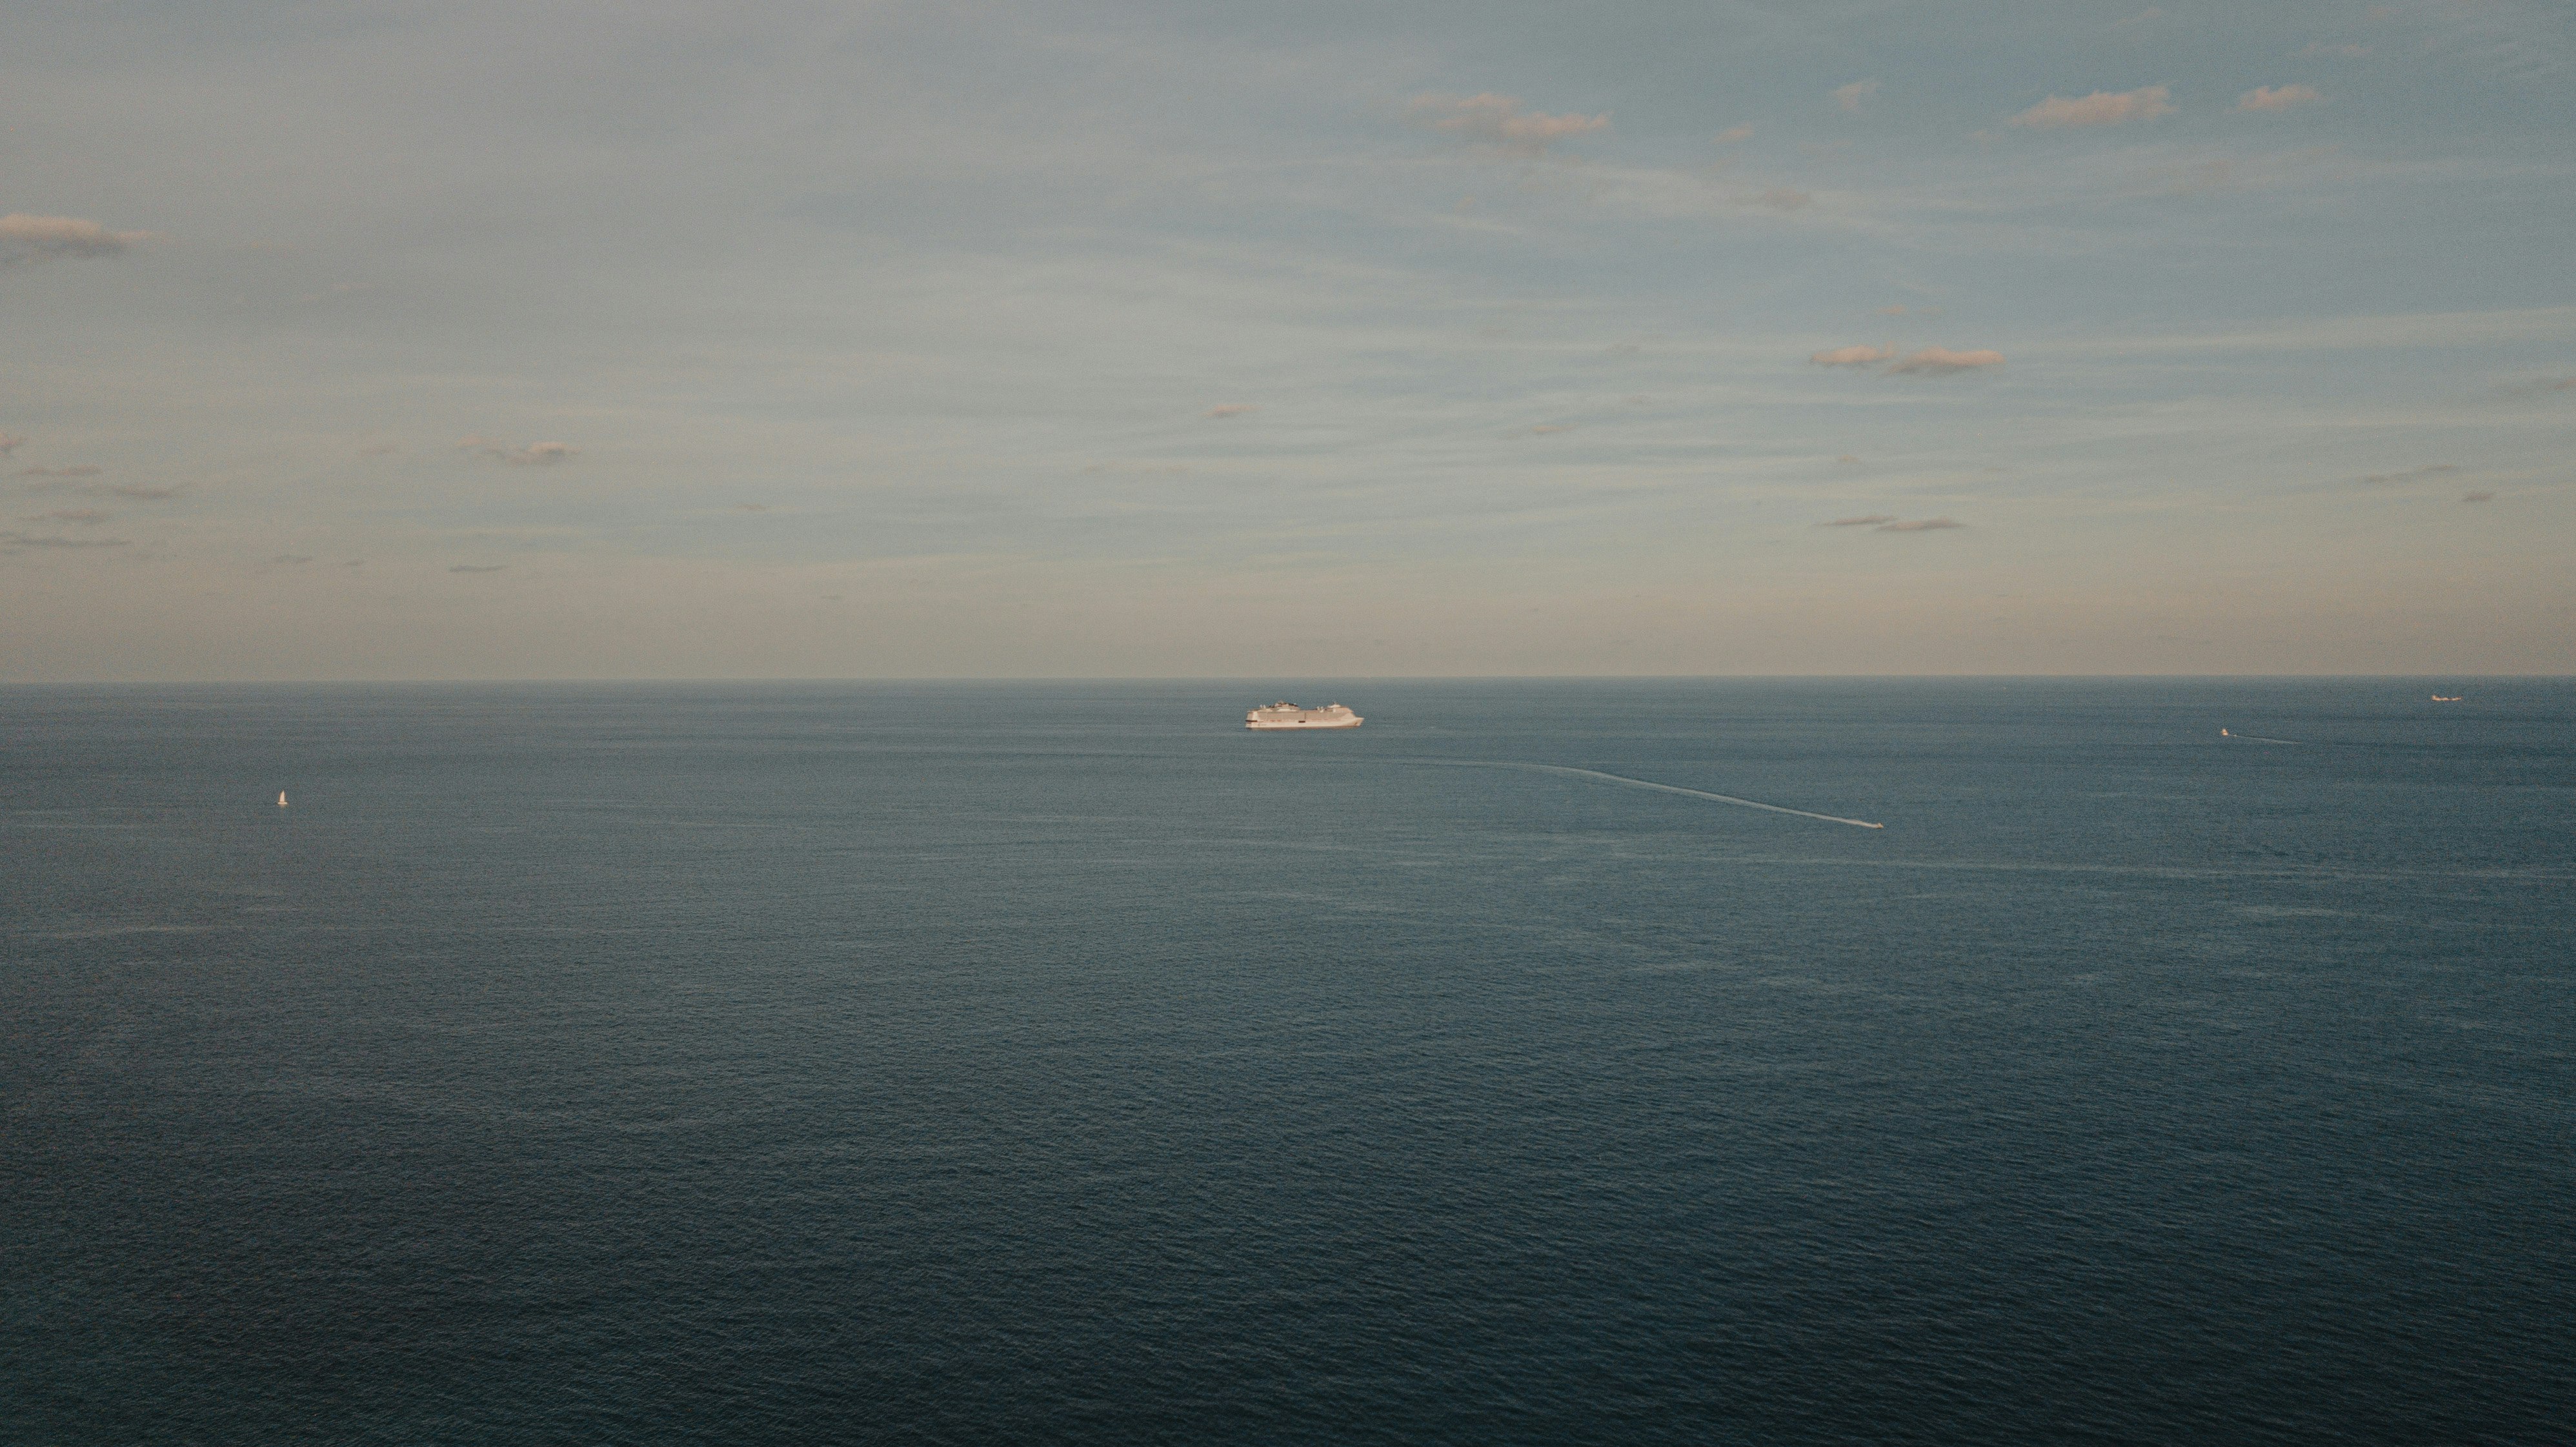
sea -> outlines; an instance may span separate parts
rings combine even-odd
[[[2576,1420],[2576,681],[1947,679],[0,688],[0,1443],[23,1444],[1070,1443],[2568,1443]],[[1248,733],[1243,710],[1281,698],[1358,709],[1357,731]]]

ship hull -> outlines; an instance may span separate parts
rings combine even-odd
[[[1246,722],[1245,729],[1255,731],[1324,730],[1355,728],[1364,722],[1364,718],[1353,716],[1346,718],[1326,721]]]

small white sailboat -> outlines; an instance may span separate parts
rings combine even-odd
[[[2230,733],[2228,729],[2223,727],[2220,732],[2223,737],[2231,737]],[[281,804],[283,801],[283,796],[281,796]]]
[[[284,791],[281,791],[277,800],[277,806],[281,808],[289,807],[287,795]]]

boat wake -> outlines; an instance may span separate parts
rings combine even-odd
[[[1493,761],[1444,760],[1432,761],[1450,766],[1511,769],[1592,779],[1615,784],[1864,829],[1880,830],[1886,827],[1881,823],[1828,815],[1732,796],[1574,767],[1532,763]]]
[[[2221,733],[2222,738],[2238,741],[2255,742],[2278,745],[2298,746],[2303,742],[2262,736],[2232,734],[2230,730],[2222,728]]]

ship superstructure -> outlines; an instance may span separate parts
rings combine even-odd
[[[1365,720],[1346,706],[1335,703],[1316,709],[1309,709],[1284,701],[1253,709],[1247,713],[1245,728],[1255,730],[1338,729],[1357,727]]]

